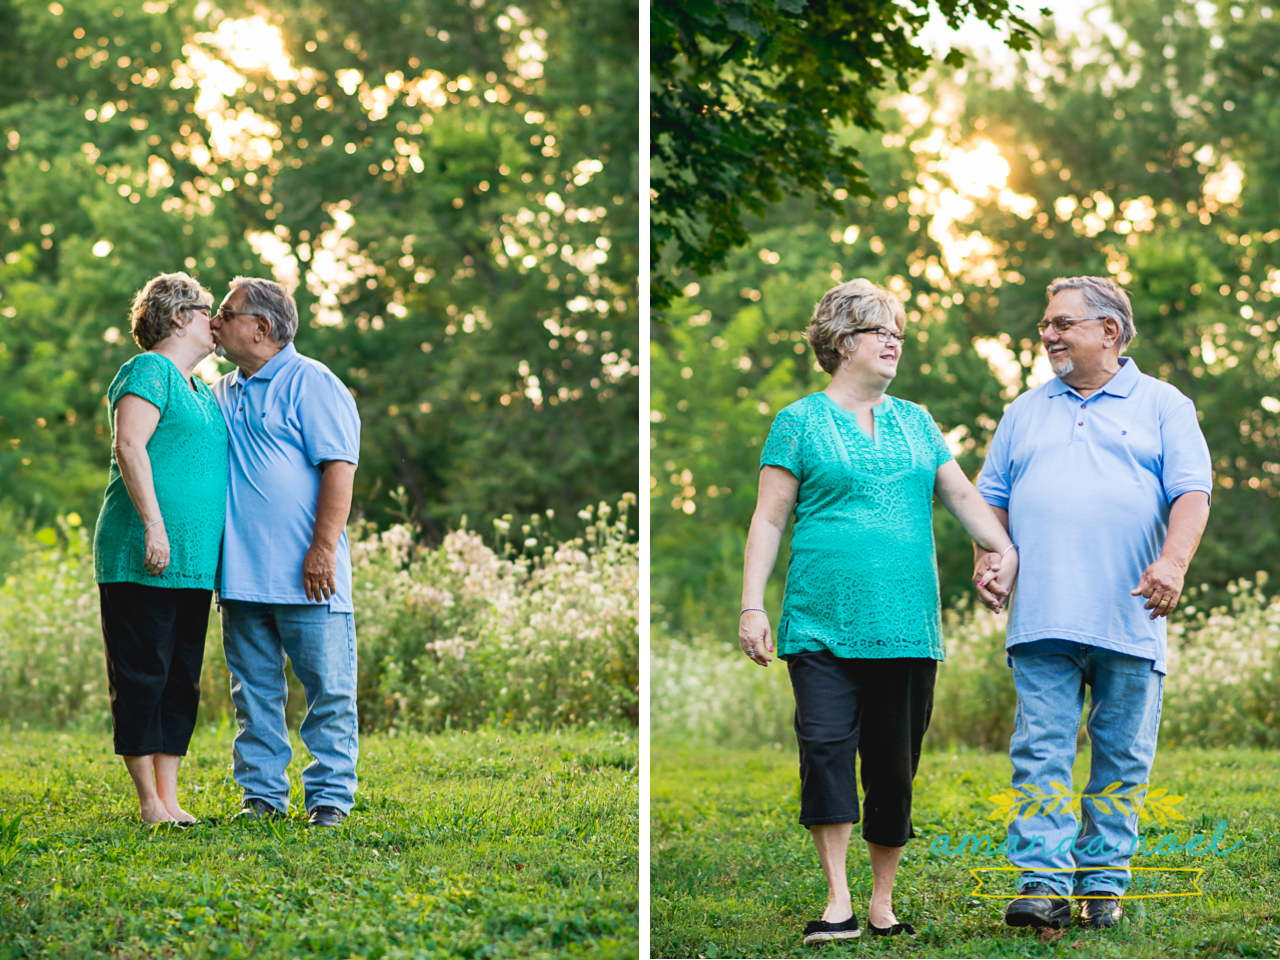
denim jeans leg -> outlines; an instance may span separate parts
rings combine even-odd
[[[222,599],[220,603],[224,651],[231,677],[231,692],[236,714],[237,732],[233,745],[233,773],[246,798],[260,798],[282,812],[288,810],[290,793],[287,769],[293,755],[284,716],[288,690],[285,675],[285,657],[271,605]]]
[[[282,642],[305,693],[307,712],[300,729],[301,737],[313,759],[302,772],[307,811],[324,804],[348,812],[353,808],[357,781],[356,767],[358,756],[357,679],[358,675],[354,618],[351,613],[332,613],[326,605],[276,605],[275,611]]]
[[[1010,648],[1017,698],[1015,728],[1010,747],[1014,788],[1031,796],[1037,789],[1046,794],[1056,793],[1055,782],[1071,787],[1079,723],[1083,708],[1084,677],[1081,664],[1074,652],[1080,645],[1057,640],[1041,640],[1016,645]],[[1071,850],[1078,828],[1068,800],[1049,813],[1045,805],[1034,815],[1024,819],[1025,806],[1008,826],[1007,847],[1011,863],[1023,869],[1019,886],[1042,882],[1063,896],[1070,894],[1074,882],[1070,871],[1076,864]]]
[[[1092,691],[1087,727],[1091,741],[1091,774],[1086,794],[1099,794],[1112,784],[1120,784],[1114,792],[1124,794],[1147,783],[1155,754],[1162,702],[1163,676],[1153,669],[1153,661],[1095,647],[1087,657]],[[1106,866],[1110,870],[1083,870],[1075,876],[1075,891],[1078,895],[1110,893],[1123,895],[1131,878],[1127,866],[1138,842],[1138,814],[1131,804],[1102,801],[1106,809],[1088,798],[1082,802],[1083,824],[1076,846],[1076,859],[1079,867]]]

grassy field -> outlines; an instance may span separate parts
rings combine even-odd
[[[109,735],[3,732],[0,769],[0,958],[161,957],[331,958],[634,957],[638,950],[637,746],[634,734],[613,732],[521,734],[488,731],[420,737],[366,736],[361,745],[359,802],[347,825],[327,831],[309,831],[299,810],[284,824],[234,825],[225,820],[238,809],[240,795],[230,775],[230,729],[198,732],[183,770],[183,803],[194,815],[220,817],[222,825],[183,829],[141,826],[125,769],[111,751]],[[302,805],[297,776],[307,758],[295,742],[294,804]]]
[[[794,746],[777,744],[758,750],[695,750],[653,744],[651,782],[652,862],[651,872],[652,956],[669,958],[835,956],[994,957],[1280,957],[1280,753],[1257,750],[1164,750],[1158,755],[1151,783],[1186,797],[1177,806],[1189,819],[1143,828],[1148,851],[1171,832],[1184,847],[1196,833],[1211,839],[1219,821],[1227,822],[1217,844],[1229,854],[1193,856],[1185,852],[1136,857],[1133,866],[1204,867],[1200,896],[1130,901],[1122,926],[1106,933],[1070,928],[1057,935],[1009,928],[1002,923],[1003,900],[970,896],[976,885],[969,868],[1009,865],[1004,856],[943,855],[944,845],[954,851],[966,834],[1004,839],[1002,824],[984,819],[993,808],[987,798],[1008,786],[1011,769],[1006,755],[971,751],[926,754],[916,784],[915,820],[918,837],[904,854],[895,890],[895,911],[918,929],[917,939],[864,937],[844,945],[804,948],[799,935],[805,921],[818,918],[825,904],[825,886],[808,832],[797,825],[798,787]],[[856,829],[849,870],[855,908],[864,925],[871,884],[865,849]],[[1189,890],[1187,874],[1145,874],[1161,893]],[[1014,874],[990,874],[984,892],[1009,888]],[[1076,784],[1085,783],[1087,747],[1076,767]]]

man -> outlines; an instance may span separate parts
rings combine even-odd
[[[219,353],[238,365],[212,388],[230,433],[230,470],[220,592],[224,649],[231,675],[238,730],[233,747],[235,779],[244,792],[242,818],[281,817],[288,810],[290,791],[286,770],[292,755],[285,719],[287,654],[305,691],[307,711],[299,732],[313,759],[302,774],[309,823],[320,828],[341,824],[354,804],[358,747],[356,700],[357,666],[349,549],[345,532],[359,450],[360,420],[350,393],[327,367],[298,353],[292,343],[298,327],[297,305],[280,283],[238,276],[212,322]]]
[[[996,431],[977,487],[1007,527],[1020,555],[1017,590],[1007,630],[1007,653],[1019,699],[1012,743],[1013,787],[1060,792],[1053,784],[1070,785],[1086,684],[1092,691],[1087,727],[1091,743],[1091,773],[1085,794],[1098,794],[1116,782],[1121,795],[1146,785],[1156,746],[1166,665],[1166,617],[1178,603],[1187,569],[1208,518],[1212,485],[1211,461],[1193,403],[1172,386],[1143,374],[1123,352],[1135,333],[1129,297],[1108,278],[1080,277],[1055,280],[1039,334],[1056,378],[1011,403]],[[1119,922],[1139,817],[1133,806],[1084,800],[1079,830],[1066,802],[1009,823],[1010,860],[1022,869],[1019,896],[1006,908],[1006,924],[1060,927],[1071,920],[1069,895],[1080,897],[1081,924],[1104,929]],[[1007,591],[990,578],[999,558],[980,555],[975,579],[984,603],[997,608]]]

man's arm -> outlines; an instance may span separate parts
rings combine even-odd
[[[1201,491],[1191,491],[1178,497],[1172,504],[1167,533],[1160,557],[1145,570],[1137,587],[1130,594],[1148,599],[1144,609],[1151,610],[1150,619],[1165,616],[1176,608],[1184,583],[1185,574],[1198,546],[1210,512],[1209,495]]]
[[[308,599],[315,602],[327,602],[336,592],[337,549],[342,532],[349,516],[356,465],[348,462],[335,460],[322,462],[321,467],[323,472],[319,491],[312,543],[304,558],[303,569],[304,590]]]

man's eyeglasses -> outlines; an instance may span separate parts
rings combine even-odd
[[[1051,327],[1059,334],[1065,333],[1077,324],[1088,321],[1104,321],[1110,317],[1085,317],[1083,318],[1063,318],[1043,319],[1037,323],[1037,330],[1043,335]]]
[[[855,334],[867,332],[875,334],[879,342],[887,344],[895,340],[900,347],[906,340],[906,336],[883,327],[876,327],[872,328],[864,328],[857,330],[851,332]]]
[[[226,323],[236,316],[241,315],[261,318],[262,315],[253,313],[234,311],[230,311],[223,308],[218,311],[213,317],[221,322]]]

